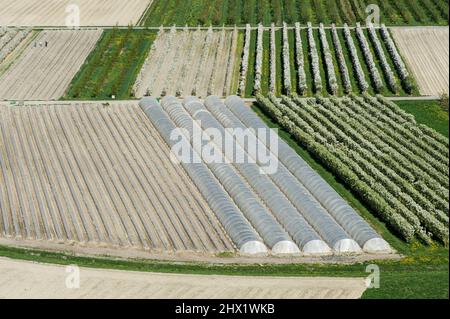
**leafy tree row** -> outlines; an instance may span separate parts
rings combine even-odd
[[[357,22],[364,22],[367,15],[366,10],[368,5],[374,4],[379,6],[381,15],[381,21],[389,25],[431,25],[435,24],[448,25],[448,1],[438,0],[309,0],[154,0],[142,21],[144,25],[155,26],[176,24],[182,26],[186,25],[195,26],[200,25],[207,26],[212,25],[216,26],[227,25],[244,25],[248,23],[255,25],[259,23],[269,26],[272,22],[280,26],[285,22],[289,24],[311,22],[316,25],[320,23],[328,24],[335,23],[340,26],[344,23],[353,24]]]

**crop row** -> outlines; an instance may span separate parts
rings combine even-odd
[[[369,96],[359,97],[302,99],[283,97],[281,102],[271,94],[268,99],[258,95],[258,103],[262,110],[292,135],[302,145],[315,156],[369,206],[377,214],[407,241],[418,238],[425,242],[429,242],[433,239],[448,245],[448,223],[449,219],[448,192],[446,188],[448,183],[448,151],[443,151],[449,141],[442,138],[436,138],[431,129],[424,130],[416,123],[407,117],[394,105],[382,97],[374,98]]]
[[[149,250],[213,252],[232,251],[234,247],[211,210],[186,174],[169,159],[169,151],[164,142],[135,104],[112,103],[107,109],[100,103],[28,106],[20,107],[0,106],[0,152],[5,155],[0,164],[0,236],[18,239],[38,240],[99,248],[99,246],[120,249],[142,249]]]
[[[282,26],[283,22],[293,24],[298,21],[304,23],[310,21],[317,25],[321,23],[329,24],[334,23],[341,25],[345,23],[352,24],[365,21],[367,15],[366,8],[370,5],[377,5],[380,9],[380,15],[382,22],[394,25],[418,25],[447,24],[448,18],[448,2],[441,0],[414,0],[402,1],[380,0],[249,0],[154,0],[146,15],[142,20],[144,25],[152,26],[167,25],[178,25],[201,26],[241,25],[250,24],[255,25],[262,23],[267,27],[273,22],[278,26]]]
[[[294,28],[288,28],[286,24],[281,28],[277,28],[273,25],[269,28],[258,25],[257,43],[255,51],[247,52],[253,40],[246,37],[245,50],[242,55],[242,68],[246,73],[241,73],[241,86],[246,82],[246,89],[241,88],[240,93],[265,93],[270,92],[278,95],[295,93],[308,96],[329,94],[336,96],[352,93],[362,93],[390,95],[409,95],[416,92],[414,81],[393,41],[387,28],[383,25],[378,30],[372,25],[364,29],[358,23],[355,29],[345,24],[343,29],[338,28],[333,24],[331,28],[326,29],[322,23],[317,30],[310,23],[302,27],[298,22]],[[268,83],[260,83],[263,77],[269,78]],[[252,61],[256,61],[254,65],[248,65],[247,57]],[[271,32],[268,40],[264,36],[264,32]],[[247,68],[253,68],[256,72],[247,72]],[[269,62],[269,67],[263,64]],[[263,72],[270,72],[267,76]],[[249,30],[246,34],[252,34]]]

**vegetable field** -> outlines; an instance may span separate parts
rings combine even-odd
[[[113,97],[117,99],[129,99],[132,95],[132,87],[143,63],[156,35],[154,31],[140,30],[134,30],[130,27],[125,30],[116,28],[109,30],[105,30],[97,46],[91,53],[82,67],[74,78],[68,91],[65,96],[66,99],[110,99]]]
[[[16,29],[0,28],[0,74],[4,72],[9,66],[12,62],[23,50],[27,45],[30,40],[34,37],[35,33],[28,29]]]
[[[140,97],[145,95],[162,96],[167,95],[186,96],[193,95],[204,97],[209,95],[226,96],[236,91],[238,69],[240,62],[239,50],[240,36],[238,30],[230,31],[223,30],[193,31],[188,30],[178,31],[173,28],[169,31],[161,30],[158,35],[133,87],[133,96]]]
[[[343,28],[338,28],[334,25],[330,28],[326,28],[322,23],[319,28],[313,28],[312,24],[302,25],[298,23],[292,28],[285,25],[281,28],[273,26],[269,28],[259,27],[244,38],[248,44],[244,49],[241,70],[241,75],[246,81],[242,82],[246,89],[240,89],[240,95],[248,97],[255,93],[267,94],[268,92],[278,95],[295,93],[306,96],[321,95],[332,95],[337,96],[352,93],[382,94],[386,96],[398,96],[415,94],[416,90],[413,77],[409,72],[388,30],[384,25],[380,28],[376,28],[370,24],[368,28],[363,28],[358,24],[352,28],[347,25]]]
[[[378,253],[391,253],[391,248],[369,224],[365,221],[316,173],[288,146],[280,141],[281,160],[278,171],[270,175],[261,174],[262,163],[249,161],[244,163],[175,162],[170,151],[175,142],[170,137],[176,124],[192,134],[193,125],[189,125],[189,119],[201,120],[201,131],[212,127],[222,131],[229,121],[236,128],[252,125],[266,127],[238,97],[229,98],[224,105],[218,98],[210,97],[203,103],[191,96],[182,103],[174,97],[165,97],[160,105],[154,98],[145,98],[140,103],[142,110],[134,103],[79,103],[28,104],[24,106],[0,105],[0,152],[4,159],[0,166],[0,191],[1,216],[0,221],[0,236],[21,240],[40,240],[46,243],[54,243],[82,245],[88,248],[127,248],[156,252],[196,252],[202,254],[239,251],[244,254],[311,255]],[[252,156],[247,146],[239,143],[236,150]],[[198,144],[192,143],[192,152],[198,152]]]
[[[209,206],[181,168],[170,160],[168,148],[136,104],[113,104],[106,107],[99,103],[84,104],[27,105],[20,107],[0,104],[0,153],[2,157],[0,169],[0,204],[2,208],[0,222],[0,236],[19,240],[39,240],[46,243],[75,244],[95,248],[131,249],[172,252],[176,251],[205,252],[212,253],[235,250]]]
[[[381,22],[391,25],[448,25],[448,0],[438,0],[303,0],[154,0],[143,20],[143,24],[149,26],[172,25],[206,26],[213,25],[219,26],[224,25],[242,25],[249,24],[256,25],[261,23],[268,27],[272,22],[279,26],[284,22],[292,25],[297,22],[306,23],[310,21],[315,25],[321,23],[328,24],[335,23],[340,26],[345,23],[352,24],[365,21],[368,14],[366,10],[367,6],[374,4],[380,8]]]
[[[17,100],[53,100],[61,98],[69,86],[70,82],[81,66],[97,42],[101,34],[102,30],[81,30],[77,31],[69,30],[51,30],[40,32],[27,46],[22,53],[4,73],[0,75],[0,99]],[[23,35],[15,37],[20,39]]]
[[[7,26],[65,26],[68,21],[71,25],[77,21],[76,16],[79,12],[79,26],[107,26],[137,24],[139,20],[153,0],[75,0],[22,0],[18,1],[14,0],[0,0],[0,25]]]
[[[359,97],[302,99],[285,97],[280,101],[272,95],[268,98],[258,96],[258,104],[261,109],[287,131],[316,158],[355,193],[370,209],[389,225],[392,230],[408,241],[419,239],[427,244],[435,240],[448,246],[448,224],[449,220],[448,187],[449,172],[448,138],[425,126],[417,124],[413,117],[382,97]]]

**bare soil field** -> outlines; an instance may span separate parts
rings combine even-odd
[[[391,30],[397,45],[411,70],[414,74],[419,87],[419,90],[422,95],[429,95],[436,96],[445,93],[449,93],[449,27],[436,27],[434,28],[392,28]]]
[[[16,29],[2,28],[0,31],[0,75],[23,50],[35,35],[35,32],[28,29]]]
[[[66,26],[66,19],[71,16],[70,5],[77,5],[79,8],[81,26],[106,26],[136,24],[152,0],[129,0],[125,1],[121,0],[23,0],[19,1],[13,0],[0,0],[0,25],[9,26]]]
[[[231,92],[233,73],[235,69],[235,63],[239,63],[236,49],[238,38],[238,31],[215,31],[186,31],[188,30],[178,31],[174,30],[163,32],[161,30],[136,81],[134,88],[135,96],[140,97],[151,94],[155,96],[166,95],[183,96],[196,95],[200,97],[205,97],[209,95],[226,96],[236,92]]]
[[[99,103],[63,105],[64,104],[18,106],[0,105],[0,152],[2,160],[0,170],[0,236],[6,239],[35,241],[44,244],[51,243],[123,250],[132,249],[147,251],[215,253],[225,251],[233,251],[234,247],[206,202],[182,169],[169,159],[169,149],[137,105],[132,103],[117,103],[109,105]]]
[[[101,30],[94,30],[72,31],[67,30],[63,31],[42,31],[28,46],[20,56],[0,77],[0,99],[5,100],[51,100],[58,99],[63,96],[73,78],[97,42],[102,32]]]
[[[238,277],[234,276],[163,274],[79,268],[79,289],[70,289],[72,282],[66,267],[13,260],[0,257],[0,298],[129,298],[164,299],[168,298],[181,299],[282,299],[316,299],[321,298],[332,299],[353,299],[360,298],[366,289],[364,278],[282,277]]]

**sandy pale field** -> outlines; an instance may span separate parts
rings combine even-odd
[[[66,26],[69,21],[69,27],[73,25],[73,17],[75,13],[73,5],[78,7],[80,26],[113,26],[117,24],[125,26],[131,23],[136,25],[148,6],[151,4],[152,0],[51,0],[0,0],[0,25],[15,26]]]
[[[392,28],[392,33],[402,55],[405,59],[417,82],[421,94],[436,96],[445,93],[449,93],[449,27],[437,27],[435,28]]]
[[[209,95],[226,96],[233,94],[231,86],[236,63],[239,63],[236,51],[238,36],[238,31],[172,31],[160,32],[154,43],[134,86],[135,96],[140,97],[147,95],[159,96],[164,95],[184,96],[195,95],[201,97],[205,97]]]
[[[207,203],[181,167],[170,160],[169,149],[136,103],[103,105],[99,103],[91,104],[20,106],[0,105],[0,213],[0,237],[41,242],[73,244],[100,248],[137,249],[148,251],[217,253],[223,251],[233,251],[234,247]]]
[[[55,100],[60,98],[66,91],[73,77],[74,77],[97,42],[102,32],[101,30],[84,30],[74,31],[64,30],[62,31],[43,31],[34,39],[28,45],[21,54],[0,77],[0,100]]]
[[[360,298],[366,289],[365,278],[346,278],[250,277],[217,276],[168,274],[133,272],[80,268],[42,264],[0,258],[0,298],[135,298],[158,299],[174,298],[189,299],[275,299],[307,299],[329,298],[351,299]]]

